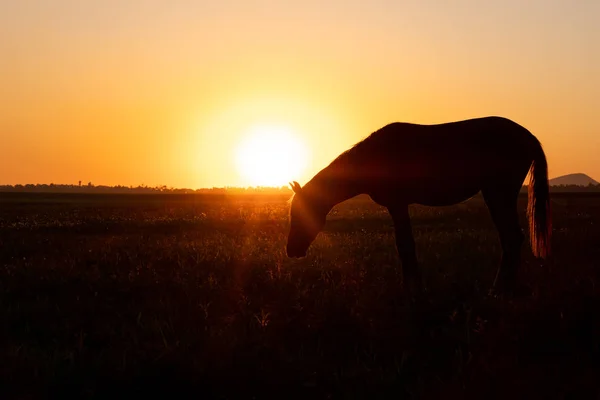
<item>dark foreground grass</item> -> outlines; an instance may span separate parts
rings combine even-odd
[[[257,197],[114,195],[0,195],[0,398],[79,397],[94,398],[168,395],[176,399],[188,394],[200,398],[462,398],[597,398],[600,366],[600,246],[600,196],[554,195],[554,254],[546,263],[533,258],[525,245],[520,280],[532,294],[509,300],[487,296],[500,256],[498,240],[487,210],[480,199],[446,208],[413,207],[411,211],[418,250],[428,289],[426,303],[411,309],[402,297],[402,281],[394,244],[392,223],[385,210],[366,200],[352,200],[336,207],[305,260],[287,260],[284,251],[287,229],[286,198]]]

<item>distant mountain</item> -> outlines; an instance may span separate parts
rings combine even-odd
[[[587,175],[582,173],[573,173],[575,174],[570,174],[562,176],[557,177],[549,180],[550,186],[569,185],[588,186],[589,184],[598,185],[599,183]]]

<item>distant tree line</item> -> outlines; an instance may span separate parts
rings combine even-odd
[[[48,184],[0,185],[0,192],[50,193],[107,193],[124,194],[128,193],[169,194],[184,194],[188,193],[217,194],[291,194],[291,189],[287,186],[275,187],[249,187],[245,188],[239,187],[219,187],[197,189],[179,188],[168,187],[164,185],[151,187],[146,185],[132,186],[118,186],[93,185],[91,182],[86,185],[62,184]],[[550,192],[600,192],[600,185],[595,185],[591,184],[586,186],[570,185],[559,185],[550,187]],[[527,186],[523,186],[520,192],[527,192]]]
[[[250,187],[246,188],[234,187],[219,187],[197,189],[179,188],[168,187],[164,185],[151,187],[146,185],[132,186],[120,186],[95,185],[90,182],[86,185],[64,184],[34,184],[0,185],[0,192],[50,193],[105,193],[124,194],[128,193],[151,194],[184,194],[189,193],[218,194],[257,194],[261,193],[270,194],[284,194],[291,193],[291,189],[287,186],[275,187]]]
[[[600,192],[600,184],[597,185],[591,184],[585,186],[581,185],[556,185],[550,186],[550,193],[557,192]],[[522,192],[527,192],[528,187],[526,185],[522,187]]]

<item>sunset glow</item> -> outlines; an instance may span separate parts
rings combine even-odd
[[[569,2],[520,1],[484,2],[461,0],[456,3],[418,1],[324,2],[188,2],[127,1],[85,2],[60,1],[4,1],[0,7],[0,51],[5,62],[0,63],[0,184],[91,182],[110,185],[163,185],[193,188],[306,181],[338,155],[375,130],[393,121],[432,124],[498,114],[522,124],[541,140],[547,155],[551,177],[580,171],[600,180],[600,119],[597,114],[597,95],[600,91],[600,32],[597,28],[599,1]],[[285,127],[305,146],[311,161],[303,167],[266,160],[279,150],[260,155],[246,147],[247,156],[231,156],[251,135],[248,130],[259,125]]]
[[[249,186],[278,186],[285,185],[290,179],[294,179],[302,174],[307,165],[308,157],[307,149],[302,141],[287,128],[264,126],[258,126],[248,131],[237,147],[235,157],[236,165],[239,173]]]

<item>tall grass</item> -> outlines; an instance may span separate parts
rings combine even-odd
[[[42,200],[37,197],[0,197],[0,396],[76,395],[93,398],[121,395],[193,394],[226,398],[278,395],[287,398],[393,394],[411,398],[529,396],[551,398],[597,394],[600,321],[599,314],[600,198],[565,195],[553,207],[554,232],[553,257],[543,262],[535,259],[525,246],[519,280],[532,294],[509,300],[487,296],[500,258],[499,242],[487,210],[480,199],[445,208],[411,207],[418,254],[428,290],[426,302],[417,309],[409,307],[401,293],[402,279],[394,244],[392,223],[385,210],[366,200],[351,200],[336,207],[304,260],[290,260],[284,255],[288,212],[286,198],[186,196],[91,196],[74,201],[68,195]],[[520,207],[526,228],[524,197]]]

